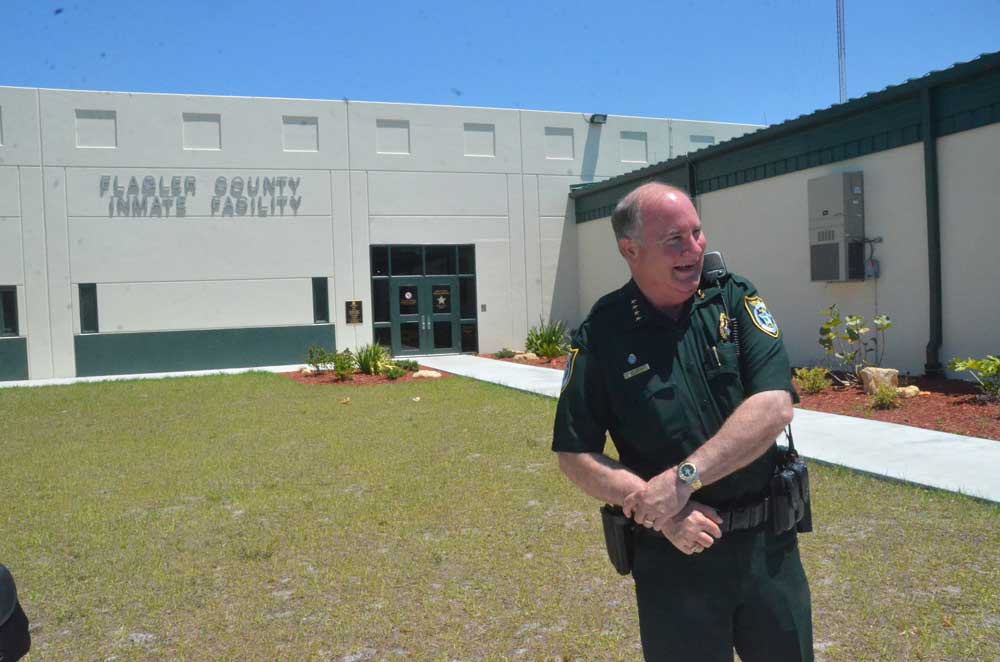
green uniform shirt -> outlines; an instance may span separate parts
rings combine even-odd
[[[785,390],[798,402],[790,377],[790,366],[777,324],[749,281],[734,275],[726,275],[717,286],[698,291],[677,321],[656,311],[633,281],[598,300],[573,338],[556,415],[552,447],[554,451],[603,453],[608,431],[624,465],[646,480],[681,462],[720,429],[721,425],[745,398],[762,391]],[[697,501],[715,506],[730,506],[764,494],[774,465],[774,447],[748,466],[699,491]],[[733,332],[735,328],[739,341],[739,354]]]

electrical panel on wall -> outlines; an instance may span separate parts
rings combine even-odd
[[[811,280],[824,282],[861,280],[865,279],[865,225],[863,173],[859,171],[833,174],[807,181],[808,196]]]

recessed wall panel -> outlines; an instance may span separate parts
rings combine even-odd
[[[315,152],[319,150],[318,117],[296,116],[283,116],[282,127],[283,146],[285,151],[302,152]]]
[[[183,113],[183,145],[185,150],[222,150],[222,122],[220,114],[208,113]]]
[[[495,126],[492,124],[478,123],[464,123],[464,156],[495,157],[496,152],[495,137]]]
[[[545,156],[547,159],[566,160],[573,160],[575,157],[575,149],[574,132],[572,128],[566,127],[544,127],[544,140]]]
[[[94,148],[113,149],[117,147],[117,130],[116,113],[112,110],[79,109],[75,110],[76,125],[76,147],[81,148]]]
[[[627,163],[648,164],[647,136],[645,132],[639,131],[620,131],[620,157],[622,162]]]
[[[376,124],[376,150],[378,154],[397,155],[407,155],[411,154],[410,135],[410,125],[408,120],[386,119],[377,119]]]

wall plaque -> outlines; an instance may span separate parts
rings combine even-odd
[[[362,301],[358,300],[345,301],[346,323],[349,324],[363,324],[363,314]]]

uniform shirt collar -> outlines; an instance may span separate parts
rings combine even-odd
[[[705,297],[701,290],[686,303],[679,318],[675,319],[661,312],[652,305],[633,279],[630,279],[625,288],[625,293],[631,316],[633,326],[638,327],[653,324],[669,328],[683,328],[687,326],[692,310],[699,305],[699,300]]]

